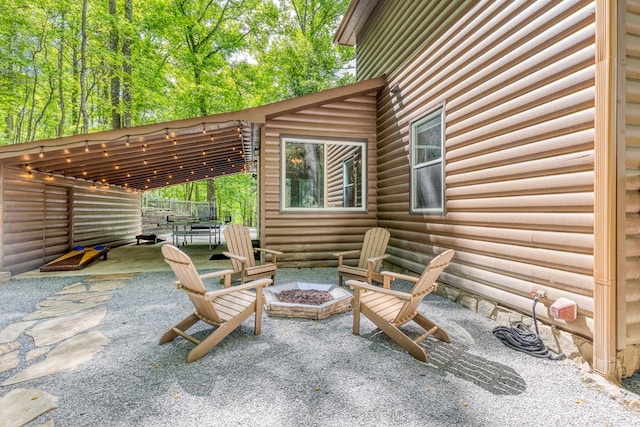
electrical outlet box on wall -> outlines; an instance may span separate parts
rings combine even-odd
[[[577,304],[573,301],[569,299],[565,298],[560,298],[551,305],[550,310],[552,317],[558,320],[572,321],[577,318]]]

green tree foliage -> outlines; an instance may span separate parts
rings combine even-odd
[[[354,54],[352,49],[334,46],[331,40],[349,0],[85,0],[0,0],[0,114],[0,145],[232,111],[313,92],[353,81],[353,73],[349,70]]]
[[[257,202],[256,197],[257,191],[257,182],[252,173],[240,173],[214,178],[215,196],[219,217],[231,216],[232,222],[252,226],[256,226],[256,218]],[[210,201],[207,195],[207,182],[201,182],[185,183],[164,188],[145,192],[145,197],[149,199],[166,199],[200,201]]]
[[[233,111],[301,95],[353,82],[353,49],[333,45],[332,38],[350,0],[0,0],[0,131],[0,145],[10,144]],[[236,180],[214,185],[219,204],[230,203],[228,210],[248,222],[247,202],[238,203],[235,196],[227,202],[225,194],[240,194],[239,184],[255,185],[255,181],[243,175]],[[193,183],[160,191],[159,196],[195,200],[213,193],[213,184]]]
[[[215,179],[215,188],[217,205],[218,211],[221,216],[231,215],[232,222],[250,226],[256,226],[257,204],[256,196],[257,192],[257,184],[251,173],[240,173],[232,175],[222,176]]]
[[[279,0],[279,24],[272,40],[270,49],[261,53],[260,59],[272,72],[281,98],[295,97],[353,82],[354,55],[351,48],[337,46],[333,44],[333,39],[342,15],[349,4],[349,0]]]

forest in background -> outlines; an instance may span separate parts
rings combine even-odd
[[[352,48],[334,45],[332,39],[350,0],[0,0],[0,145],[5,145],[235,111],[307,94],[353,82],[355,53]],[[174,197],[178,194],[186,200],[200,199],[210,200],[220,187],[210,180],[204,183],[191,183],[192,188],[158,190]]]

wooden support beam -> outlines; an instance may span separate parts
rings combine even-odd
[[[616,351],[616,293],[618,284],[617,279],[617,243],[618,209],[617,178],[618,174],[617,157],[619,153],[617,133],[617,106],[616,102],[618,81],[617,68],[618,59],[617,50],[617,0],[596,0],[595,117],[595,181],[594,185],[595,201],[594,212],[595,216],[594,239],[594,304],[593,369],[608,379],[615,379]]]

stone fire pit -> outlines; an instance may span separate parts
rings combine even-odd
[[[333,315],[345,312],[351,309],[351,302],[352,294],[345,289],[336,285],[326,284],[302,283],[289,283],[269,287],[264,289],[265,309],[267,315],[278,317],[293,317],[314,319],[318,320],[325,319]],[[296,289],[299,290],[312,290],[329,292],[334,299],[319,305],[283,302],[277,299],[277,294],[283,291]]]

